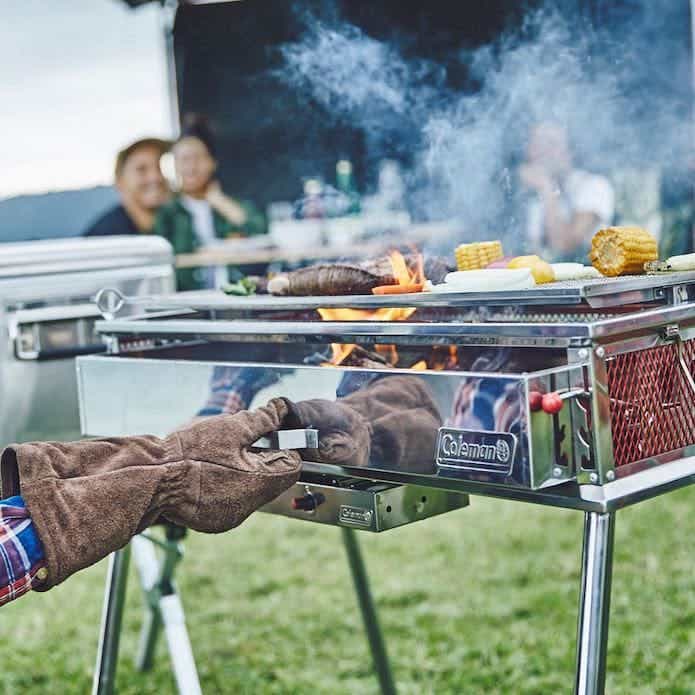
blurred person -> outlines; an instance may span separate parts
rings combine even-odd
[[[297,481],[302,463],[296,451],[252,449],[254,441],[280,428],[286,418],[291,417],[293,405],[278,397],[255,411],[246,410],[200,419],[163,439],[152,436],[135,436],[66,443],[32,443],[9,446],[1,454],[2,498],[0,502],[0,606],[33,590],[45,591],[129,543],[131,538],[159,520],[209,533],[220,533],[236,527],[254,511],[269,502]],[[257,374],[251,374],[252,389],[260,387]],[[236,385],[250,381],[236,378]]]
[[[532,196],[528,203],[526,226],[526,242],[529,252],[542,254],[553,260],[572,260],[585,261],[591,237],[599,228],[612,223],[615,211],[615,194],[611,184],[607,178],[575,167],[566,129],[557,123],[543,121],[532,128],[526,151],[526,158],[519,170],[520,183]]]
[[[170,197],[169,187],[161,171],[160,162],[162,155],[170,149],[170,143],[164,140],[153,138],[145,138],[132,143],[117,154],[115,166],[115,185],[120,195],[121,202],[103,214],[85,231],[84,236],[131,235],[151,232],[154,225],[156,212]]]
[[[191,253],[199,249],[218,245],[223,239],[255,235],[266,232],[264,216],[250,203],[238,200],[224,193],[215,176],[217,169],[217,151],[211,129],[202,117],[192,114],[185,118],[181,135],[172,147],[179,188],[178,194],[158,211],[154,231],[168,240],[172,245],[176,254]],[[178,269],[177,274],[177,285],[179,290],[201,289],[226,282],[226,268],[223,277],[216,277],[213,269],[198,268],[194,269]]]

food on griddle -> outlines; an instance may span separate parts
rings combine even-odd
[[[588,266],[578,263],[556,263],[551,265],[556,281],[578,280],[600,278],[601,276],[600,272],[592,266]]]
[[[374,288],[400,284],[395,276],[393,263],[389,256],[384,256],[357,263],[342,262],[324,263],[277,275],[268,281],[268,292],[275,295],[304,296],[326,296],[371,294]],[[402,260],[412,280],[402,285],[412,287],[418,285],[413,280],[424,272],[424,276],[439,283],[451,269],[444,258],[432,256],[423,259],[419,253],[404,254]]]
[[[375,295],[391,295],[400,294],[417,293],[423,291],[423,283],[416,283],[405,285],[401,284],[395,285],[385,285],[372,288],[372,293]]]
[[[487,269],[467,271],[461,271],[450,273],[445,277],[444,283],[438,284],[426,283],[425,289],[430,292],[449,293],[467,292],[472,293],[481,293],[527,289],[533,288],[536,284],[530,268],[521,268],[519,269]]]
[[[249,296],[255,294],[257,291],[258,285],[257,281],[249,277],[245,277],[234,283],[228,283],[222,286],[222,291],[227,294],[235,296]]]
[[[312,266],[276,276],[269,281],[268,289],[271,294],[297,296],[324,296],[370,294],[373,287],[396,284],[396,280],[391,273],[380,273],[375,270],[368,270],[356,264],[340,263],[332,263]]]
[[[528,255],[526,256],[520,256],[513,259],[507,265],[507,269],[517,269],[526,268],[530,269],[536,284],[542,284],[555,281],[555,276],[552,267],[546,262],[536,255]]]
[[[490,263],[503,257],[503,251],[501,242],[497,240],[495,241],[477,242],[459,245],[455,251],[455,255],[458,271],[485,269]]]
[[[665,261],[650,261],[645,264],[645,269],[647,273],[662,272],[689,271],[695,270],[695,253],[675,256],[669,258]]]
[[[443,281],[446,275],[456,269],[447,259],[441,256],[434,256],[426,255],[424,258],[424,276],[433,283],[439,283]],[[412,255],[406,255],[406,261],[411,270],[412,270],[416,262],[416,256]]]
[[[610,227],[599,230],[593,237],[589,257],[594,267],[598,269],[603,275],[610,276],[641,274],[645,272],[645,264],[658,259],[657,241],[648,231],[637,227]]]

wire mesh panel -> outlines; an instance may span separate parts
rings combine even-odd
[[[683,362],[679,356],[679,345],[675,343],[644,350],[619,355],[607,362],[607,372],[614,459],[616,467],[625,465],[695,443],[695,398],[686,369],[692,374],[695,363],[695,341],[687,341],[681,344]]]

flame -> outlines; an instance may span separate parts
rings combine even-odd
[[[318,308],[317,310],[322,320],[327,321],[343,321],[348,322],[371,321],[400,321],[408,319],[417,309],[410,307],[394,307],[371,310],[346,308]],[[413,271],[409,270],[408,265],[403,255],[395,249],[389,255],[393,275],[398,285],[411,285],[425,282],[423,256],[419,253],[415,253],[415,267]],[[354,349],[355,344],[331,344],[332,358],[328,364],[335,365],[341,365]],[[394,366],[398,363],[398,354],[394,345],[376,346],[377,351],[386,356],[388,361]]]

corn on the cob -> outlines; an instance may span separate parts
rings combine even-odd
[[[603,275],[612,276],[635,274],[642,274],[645,270],[645,263],[658,259],[657,240],[647,231],[637,227],[608,227],[597,232],[593,237],[589,257],[594,267],[598,269]]]
[[[494,261],[503,257],[503,251],[501,241],[488,241],[486,242],[478,242],[459,245],[455,251],[457,266],[459,271],[482,269]]]

